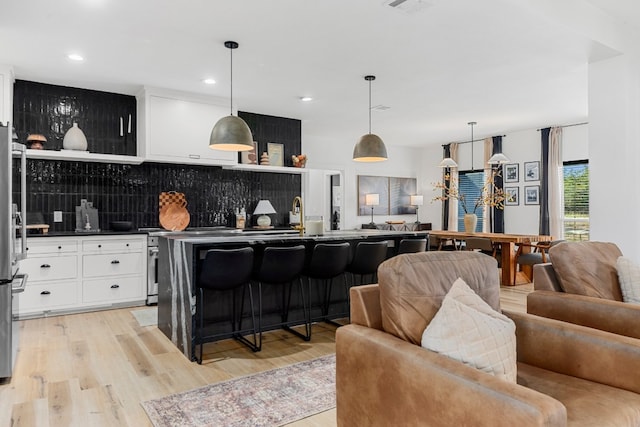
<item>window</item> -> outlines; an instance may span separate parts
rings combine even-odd
[[[564,183],[564,217],[565,239],[573,241],[585,240],[589,240],[589,173],[587,160],[565,162],[563,167]]]
[[[465,196],[468,213],[473,213],[475,201],[480,197],[484,182],[484,171],[469,171],[465,172],[461,171],[458,178],[459,186],[459,192]],[[464,231],[464,220],[463,220],[465,212],[461,201],[458,201],[458,230]],[[481,232],[483,229],[483,210],[480,206],[475,213],[477,214],[478,220],[475,232]]]

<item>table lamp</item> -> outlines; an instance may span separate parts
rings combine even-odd
[[[253,213],[255,215],[260,215],[257,220],[257,225],[260,227],[271,227],[271,218],[267,215],[277,213],[271,203],[267,200],[260,200],[257,205]]]
[[[423,196],[421,195],[411,195],[410,198],[410,205],[415,206],[416,208],[416,224],[420,224],[418,212],[419,206],[423,206]]]
[[[373,218],[373,214],[374,206],[378,206],[379,204],[379,194],[366,194],[365,197],[365,205],[367,206],[371,206],[371,221],[370,225],[375,225],[374,219]]]

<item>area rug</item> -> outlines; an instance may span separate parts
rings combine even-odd
[[[299,420],[335,407],[335,355],[333,354],[292,365],[209,385],[204,387],[158,399],[141,403],[155,427],[174,426],[224,426],[228,427],[253,426],[270,427],[279,426]]]
[[[153,307],[145,309],[132,310],[131,313],[136,319],[140,326],[143,327],[157,325],[157,321],[158,315],[157,307]]]

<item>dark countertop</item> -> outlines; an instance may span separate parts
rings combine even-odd
[[[283,232],[278,233],[272,231],[264,233],[257,232],[220,235],[200,235],[196,236],[184,234],[176,234],[161,236],[169,239],[195,245],[206,245],[220,243],[236,243],[241,244],[246,243],[253,244],[263,242],[310,241],[325,241],[365,239],[370,238],[399,238],[405,236],[425,236],[429,233],[425,231],[402,231],[357,229],[357,230],[326,231],[323,235],[306,235],[301,237],[299,233]]]
[[[44,234],[27,234],[27,238],[66,237],[98,236],[111,235],[138,235],[142,234],[146,235],[148,233],[144,231],[133,230],[127,231],[121,231],[103,230],[101,231],[82,232],[68,231],[57,231],[51,232]]]

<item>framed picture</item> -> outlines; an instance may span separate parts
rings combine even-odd
[[[241,154],[241,160],[242,164],[249,164],[256,165],[257,163],[257,142],[253,140],[253,149],[249,151],[242,151]]]
[[[539,205],[540,203],[539,198],[540,188],[539,184],[535,186],[525,186],[524,188],[525,200],[525,205]]]
[[[504,165],[504,173],[503,177],[505,183],[515,183],[519,182],[519,166],[518,162],[513,164],[508,164]]]
[[[283,144],[275,143],[267,143],[267,149],[269,157],[269,164],[272,166],[284,166],[284,148]]]
[[[524,181],[539,181],[540,177],[540,161],[533,161],[531,162],[524,162]]]
[[[358,175],[358,215],[362,216],[371,215],[373,207],[373,215],[389,215],[389,177],[375,176],[370,176]],[[377,199],[378,204],[372,206],[366,204],[366,196],[369,195],[378,195]]]
[[[519,187],[505,187],[504,190],[505,196],[505,200],[504,204],[508,206],[515,206],[519,205]]]
[[[416,214],[416,207],[410,204],[410,196],[417,193],[417,178],[401,178],[389,177],[389,189],[390,213],[391,215],[412,214]]]

